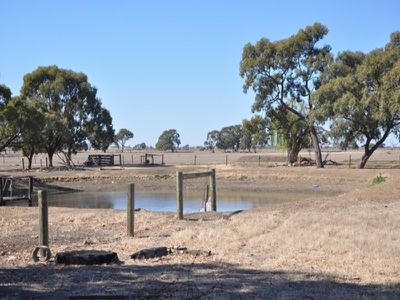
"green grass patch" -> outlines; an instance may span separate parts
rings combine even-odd
[[[168,174],[163,174],[161,175],[158,174],[154,175],[154,178],[157,180],[166,180],[171,178],[172,177]]]
[[[386,177],[381,175],[381,172],[380,174],[372,179],[372,185],[378,184],[382,183],[386,181]]]
[[[240,176],[239,179],[240,181],[244,181],[248,179],[248,177],[244,175]]]

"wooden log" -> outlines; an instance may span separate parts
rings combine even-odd
[[[169,254],[170,252],[170,250],[166,247],[155,247],[153,248],[143,249],[137,252],[132,254],[130,257],[133,259],[147,259],[165,256]]]
[[[177,218],[180,220],[184,219],[183,218],[183,174],[182,172],[178,172],[176,173],[177,183]]]
[[[42,190],[38,191],[38,195],[39,217],[39,246],[49,246],[48,237],[48,212],[47,195],[46,191],[40,191]],[[41,250],[41,255],[45,257],[46,254],[44,250]]]
[[[108,251],[96,250],[80,250],[76,251],[61,252],[55,256],[55,264],[74,265],[98,265],[105,264],[118,263],[119,261],[117,253]]]
[[[217,203],[216,186],[216,171],[217,170],[213,169],[211,171],[210,181],[211,193],[211,207],[212,211],[217,211]]]
[[[128,236],[133,237],[134,235],[134,222],[135,196],[135,186],[134,184],[130,184],[128,190],[128,195],[127,202],[128,200],[127,207],[127,232]]]

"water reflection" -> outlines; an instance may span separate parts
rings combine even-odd
[[[79,208],[106,208],[122,210],[126,210],[127,194],[122,192],[80,192],[54,195],[49,195],[49,205],[53,206]],[[280,203],[307,198],[315,196],[315,191],[310,190],[305,192],[256,194],[238,194],[230,195],[218,194],[217,205],[218,211],[226,211],[245,210],[270,205],[274,203]],[[135,207],[155,211],[176,212],[176,195],[172,193],[135,193]],[[184,195],[184,212],[197,212],[201,210],[203,201],[201,195]]]

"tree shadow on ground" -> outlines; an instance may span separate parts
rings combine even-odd
[[[20,268],[0,268],[0,299],[67,299],[72,296],[106,295],[125,296],[129,299],[254,299],[400,299],[400,284],[388,285],[363,285],[341,282],[337,279],[321,274],[275,271],[265,271],[242,268],[238,266],[229,264],[204,263],[182,264],[162,264],[157,265],[140,265],[70,266],[31,266]]]

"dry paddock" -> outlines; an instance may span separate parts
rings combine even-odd
[[[141,211],[136,214],[135,238],[126,237],[126,213],[120,211],[83,209],[49,208],[50,244],[53,253],[75,249],[99,249],[116,251],[123,264],[99,266],[56,266],[52,264],[33,263],[29,255],[38,242],[37,208],[0,207],[0,297],[7,299],[65,299],[74,295],[117,295],[140,299],[177,298],[182,299],[255,299],[400,299],[400,259],[398,254],[400,247],[400,200],[399,171],[387,172],[387,181],[377,185],[365,184],[337,197],[305,200],[279,204],[264,208],[230,215],[212,214],[188,216],[182,221],[177,221],[175,214]],[[129,255],[140,249],[157,246],[179,246],[191,249],[210,250],[212,255],[207,257],[173,254],[160,258],[141,261],[130,259]],[[346,172],[340,168],[337,173],[331,171],[332,180]],[[374,172],[362,172],[369,178]],[[350,175],[356,177],[356,169]],[[309,167],[306,172],[314,173]]]

